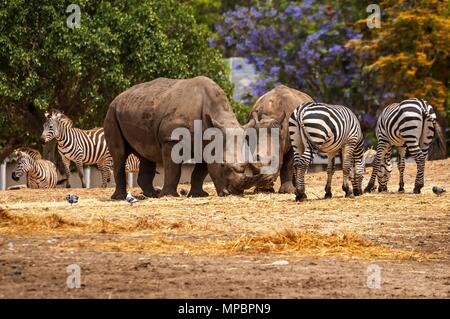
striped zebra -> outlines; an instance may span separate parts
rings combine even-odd
[[[12,173],[12,180],[18,181],[23,174],[27,173],[27,186],[34,189],[41,188],[55,188],[57,181],[57,171],[55,165],[51,161],[43,160],[40,154],[37,150],[26,148],[16,150],[17,157],[18,157],[16,166]]]
[[[48,142],[55,138],[58,143],[58,150],[62,158],[64,164],[66,177],[66,188],[70,187],[69,179],[70,173],[70,161],[74,161],[76,165],[83,189],[85,187],[83,169],[83,164],[96,164],[102,175],[102,187],[106,187],[109,181],[111,176],[112,158],[110,154],[105,141],[103,128],[96,128],[89,130],[83,130],[78,128],[74,128],[72,120],[70,119],[61,112],[57,110],[52,110],[52,112],[45,114],[46,118],[44,125],[44,129],[41,137],[44,142]]]
[[[125,165],[125,169],[126,173],[137,173],[139,172],[139,168],[140,162],[139,158],[133,154],[130,154],[127,159]]]
[[[387,191],[387,185],[392,169],[391,158],[391,154],[393,147],[397,147],[399,160],[398,166],[400,178],[398,192],[404,192],[404,183],[405,155],[407,149],[416,162],[417,166],[417,173],[415,182],[414,193],[420,193],[424,183],[424,175],[425,161],[428,154],[428,150],[435,135],[436,130],[440,129],[436,121],[436,115],[433,108],[426,101],[416,98],[411,98],[398,103],[391,104],[383,110],[378,119],[376,128],[377,144],[377,152],[370,180],[364,192],[371,192],[374,188],[376,176],[378,179],[378,192]]]
[[[345,197],[353,195],[348,183],[350,178],[353,188],[353,194],[357,196],[362,194],[361,186],[364,168],[363,153],[363,134],[357,117],[351,110],[343,106],[311,102],[307,102],[295,109],[289,120],[289,134],[294,153],[294,177],[296,189],[296,202],[306,199],[304,180],[305,173],[316,152],[326,153],[328,157],[327,176],[325,191],[325,198],[332,198],[331,184],[335,163],[335,156],[339,153],[341,154],[343,170],[343,184],[342,188],[345,192]]]

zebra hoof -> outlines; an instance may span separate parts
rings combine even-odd
[[[307,195],[304,193],[300,194],[297,194],[295,199],[297,203],[298,202],[301,202],[307,199]]]
[[[332,193],[330,192],[326,192],[324,197],[325,199],[329,199],[332,198]]]
[[[371,193],[374,189],[375,188],[371,185],[369,185],[364,189],[364,193]]]
[[[361,196],[362,195],[362,191],[358,189],[354,189],[353,192],[354,196]]]
[[[398,193],[404,193],[405,192],[403,187],[401,187],[398,189]]]
[[[415,187],[413,191],[414,194],[420,194],[421,192],[421,188],[419,188]]]
[[[387,189],[387,186],[383,187],[384,186],[380,186],[379,185],[378,190],[379,193],[385,192],[389,191]]]
[[[350,192],[345,194],[345,198],[352,198],[356,197],[353,195],[354,194]]]

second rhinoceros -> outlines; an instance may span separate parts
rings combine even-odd
[[[293,174],[293,153],[289,137],[288,127],[289,125],[289,118],[296,107],[313,100],[309,95],[283,85],[279,85],[258,99],[249,114],[247,124],[243,126],[246,128],[266,129],[275,128],[279,128],[279,153],[277,174],[273,174],[265,179],[260,179],[256,191],[273,191],[273,183],[280,174],[281,184],[279,191],[281,193],[293,193],[295,189],[292,182]],[[260,148],[258,151],[258,157],[262,162],[266,162],[265,158],[270,152],[270,150],[264,150]],[[264,145],[259,142],[259,146]]]

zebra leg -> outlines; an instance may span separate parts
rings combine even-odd
[[[295,165],[295,169],[296,171],[295,176],[296,180],[295,184],[296,188],[295,195],[296,193],[296,201],[303,201],[308,197],[305,193],[304,177],[305,173],[311,162],[313,157],[313,150],[308,145],[298,161]]]
[[[203,190],[203,183],[208,173],[208,168],[206,163],[202,162],[203,163],[196,163],[191,176],[191,189],[187,196],[190,197],[206,197],[210,195],[207,192]]]
[[[107,184],[110,179],[110,166],[106,164],[102,163],[103,164],[97,164],[97,168],[100,170],[102,178],[102,183],[101,187],[104,188],[108,187],[107,186]]]
[[[376,155],[375,159],[373,163],[372,173],[369,182],[364,190],[364,192],[369,193],[375,189],[375,183],[378,173],[379,169],[380,171],[380,166],[384,158],[383,154],[384,154],[386,148],[390,147],[389,146],[387,142],[383,140],[379,140],[377,146]]]
[[[164,185],[162,191],[161,189],[160,197],[165,196],[172,196],[179,197],[177,190],[178,183],[181,176],[181,164],[177,164],[172,161],[171,154],[171,150],[173,146],[173,143],[165,143],[162,147],[162,152],[164,171]]]
[[[83,163],[81,162],[76,162],[76,165],[78,173],[80,180],[81,180],[82,188],[86,188],[86,186],[84,180],[84,176]]]
[[[138,157],[140,162],[139,163],[139,170],[138,175],[137,182],[139,186],[143,191],[143,195],[147,197],[159,197],[159,191],[154,188],[153,183],[154,177],[156,173],[156,162],[150,161],[143,157],[139,155]]]
[[[353,192],[355,196],[359,196],[363,194],[362,187],[362,183],[364,171],[364,167],[365,167],[363,159],[362,158],[358,158],[354,159],[354,167],[355,171],[354,176],[352,181],[353,185]]]
[[[421,190],[424,185],[424,178],[425,160],[426,158],[422,151],[417,143],[408,143],[407,141],[407,146],[410,153],[414,158],[416,162],[417,168],[417,173],[415,182],[414,193],[417,194],[421,193]]]
[[[399,180],[399,187],[398,192],[404,192],[404,176],[405,162],[406,148],[402,147],[401,147],[399,148],[398,149],[398,160]]]
[[[292,149],[284,156],[283,161],[283,163],[280,172],[280,177],[281,185],[279,189],[279,193],[293,193],[295,192],[295,188],[293,184],[292,177],[294,173],[293,158],[293,151]]]
[[[66,188],[71,188],[70,181],[69,183],[70,173],[70,160],[65,157],[62,155],[61,154],[61,158],[63,162],[66,178]]]
[[[327,175],[327,180],[325,188],[325,199],[332,198],[331,186],[332,178],[334,173],[335,165],[335,154],[329,154],[328,156]]]
[[[352,192],[350,189],[349,183],[350,175],[352,164],[353,162],[352,157],[354,146],[348,144],[343,147],[341,154],[342,156],[341,160],[342,160],[343,182],[342,189],[345,193],[345,197],[349,197],[352,196]]]
[[[390,178],[390,175],[392,171],[391,157],[392,149],[392,145],[390,145],[385,152],[383,160],[380,165],[378,173],[378,180],[379,184],[378,188],[378,192],[387,192],[388,190],[387,184]]]

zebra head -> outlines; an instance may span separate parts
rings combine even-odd
[[[68,127],[72,127],[72,121],[66,116],[62,112],[54,110],[50,113],[46,112],[45,114],[46,120],[43,126],[43,131],[40,139],[44,142],[48,142],[53,139],[58,137],[63,129]]]
[[[32,169],[32,165],[34,160],[32,158],[28,153],[20,151],[18,151],[17,154],[18,158],[16,166],[12,173],[12,178],[14,181],[18,181],[23,174],[26,173]]]

